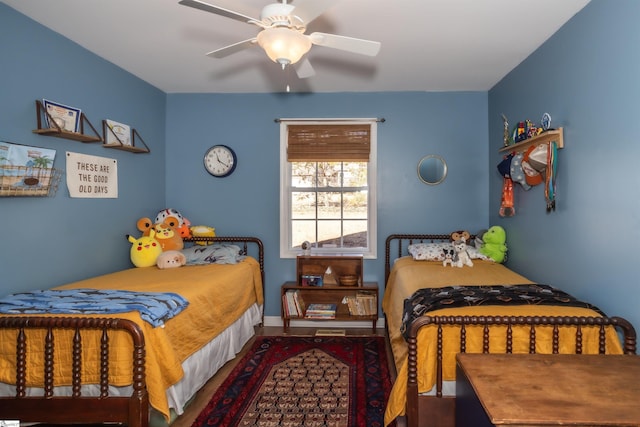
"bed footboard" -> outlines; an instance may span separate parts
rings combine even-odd
[[[4,340],[10,331],[16,337],[15,342],[16,365],[15,396],[0,396],[0,413],[3,419],[19,420],[24,423],[31,422],[46,422],[51,424],[94,423],[122,423],[132,427],[144,427],[148,425],[149,405],[145,379],[145,343],[142,331],[134,322],[125,319],[21,316],[22,317],[0,317],[0,331]],[[132,392],[130,396],[118,397],[109,395],[109,334],[115,330],[124,331],[130,335],[133,347]],[[88,330],[97,331],[101,336],[97,359],[100,365],[100,395],[94,397],[82,395],[81,388],[84,384],[81,375],[83,340],[81,332]],[[26,362],[29,330],[44,330],[45,338],[42,365],[44,369],[44,383],[37,386],[43,390],[43,396],[28,396],[26,380],[29,367]],[[59,351],[72,365],[71,396],[55,395],[53,376],[55,370],[54,357]],[[73,344],[71,349],[56,347],[56,337],[60,331],[73,331]]]
[[[483,327],[483,353],[489,353],[489,327],[496,325],[506,326],[505,339],[506,352],[510,354],[513,344],[511,332],[513,326],[524,326],[530,328],[529,343],[530,353],[535,353],[536,345],[536,328],[540,326],[552,327],[553,353],[557,353],[560,346],[560,329],[567,326],[577,328],[572,343],[576,354],[582,354],[582,334],[588,328],[598,329],[599,345],[599,354],[606,353],[606,330],[609,325],[615,327],[623,336],[623,350],[625,354],[636,354],[637,339],[635,330],[629,321],[620,317],[554,317],[532,316],[523,317],[505,316],[425,316],[415,320],[410,328],[408,342],[408,375],[406,416],[408,427],[427,426],[453,426],[455,422],[455,397],[443,397],[442,388],[443,326],[454,326],[460,329],[460,352],[466,352],[466,327],[473,325]],[[419,329],[429,325],[437,325],[436,396],[421,396],[418,392],[418,375],[417,338]]]

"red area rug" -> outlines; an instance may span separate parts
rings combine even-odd
[[[214,426],[273,426],[338,427],[383,426],[385,404],[390,393],[391,383],[384,337],[283,337],[257,337],[253,346],[215,393],[210,402],[194,422],[193,427]]]

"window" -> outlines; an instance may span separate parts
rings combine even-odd
[[[280,251],[283,258],[294,257],[301,253],[301,244],[306,241],[311,243],[313,253],[327,254],[344,253],[357,253],[369,258],[376,258],[376,147],[377,131],[376,120],[283,120],[281,122],[281,158]]]

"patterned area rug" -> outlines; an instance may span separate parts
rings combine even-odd
[[[276,426],[335,427],[382,426],[385,406],[391,387],[384,337],[284,337],[257,337],[252,348],[233,370],[214,395],[212,399],[194,423],[193,427],[214,426]]]

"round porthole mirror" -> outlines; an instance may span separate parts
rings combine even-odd
[[[447,173],[447,166],[445,161],[441,156],[435,155],[426,155],[419,161],[417,170],[419,179],[426,184],[431,185],[437,185],[445,180]]]

